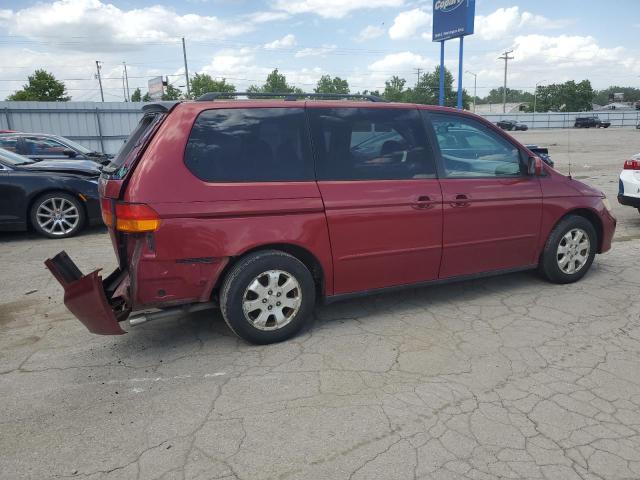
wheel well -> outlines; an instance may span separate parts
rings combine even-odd
[[[603,233],[603,226],[601,221],[597,214],[591,210],[587,209],[576,209],[572,210],[562,217],[563,218],[569,215],[574,215],[581,216],[589,221],[593,225],[597,235],[598,252],[601,252]]]
[[[71,196],[76,198],[79,196],[72,191],[60,189],[52,188],[47,190],[41,191],[39,192],[30,199],[27,205],[26,213],[25,217],[26,217],[27,226],[32,228],[31,215],[31,210],[35,202],[40,198],[45,195],[53,193],[63,193]],[[85,202],[80,199],[80,205],[81,205],[85,215],[85,219],[88,219],[88,212],[87,207]]]
[[[219,276],[214,289],[214,293],[218,291],[229,270],[242,258],[249,254],[265,250],[278,250],[289,254],[293,256],[303,263],[310,271],[314,280],[316,287],[318,298],[324,295],[324,272],[320,263],[317,259],[311,252],[304,248],[293,244],[267,244],[248,250],[237,256],[231,257],[229,261]]]

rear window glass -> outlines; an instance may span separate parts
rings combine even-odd
[[[254,108],[252,109],[219,109],[203,111],[197,118],[190,135],[185,154],[185,165],[199,179],[209,182],[255,182],[312,180],[314,176],[304,112],[303,108]]]
[[[102,170],[107,173],[111,173],[114,172],[124,165],[127,159],[134,150],[145,144],[148,139],[148,134],[152,132],[153,128],[165,115],[161,113],[145,114],[133,132],[129,136],[109,165],[108,165]]]

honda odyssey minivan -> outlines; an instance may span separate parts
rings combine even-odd
[[[479,116],[450,108],[382,102],[375,98],[318,100],[305,96],[300,99],[224,99],[208,93],[201,101],[150,104],[143,107],[144,117],[112,163],[103,170],[99,185],[102,211],[120,267],[103,280],[97,270],[84,276],[64,251],[45,263],[65,289],[64,304],[93,334],[125,334],[120,324],[131,315],[154,308],[156,317],[218,305],[228,326],[246,341],[263,344],[285,340],[303,328],[319,298],[326,302],[403,287],[418,286],[537,268],[552,283],[576,282],[588,272],[596,253],[609,251],[616,223],[603,193],[554,170],[513,138]],[[131,326],[147,318],[132,315]]]

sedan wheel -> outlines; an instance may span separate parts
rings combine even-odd
[[[73,235],[79,231],[84,221],[84,211],[77,199],[70,195],[63,193],[52,193],[44,196],[37,200],[32,207],[31,218],[32,224],[35,230],[42,234],[51,238],[65,238]]]

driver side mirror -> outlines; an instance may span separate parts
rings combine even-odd
[[[64,149],[62,153],[68,157],[70,158],[74,158],[77,156],[77,152],[71,149]]]
[[[537,156],[533,156],[528,158],[528,162],[527,167],[529,177],[530,176],[541,176],[543,171],[543,162],[541,158]]]

